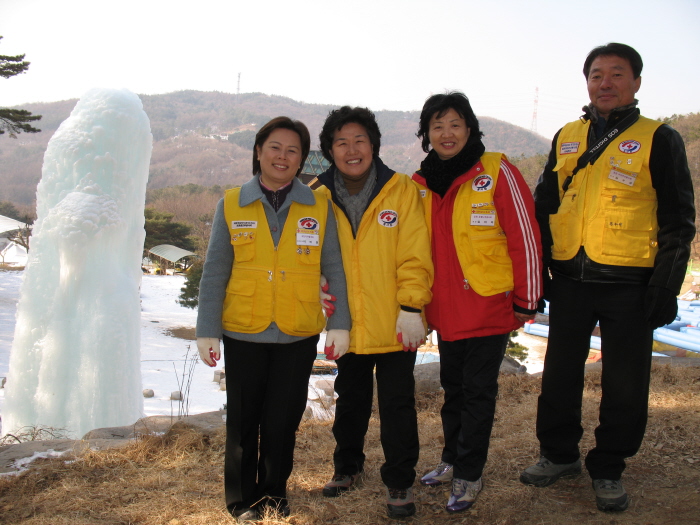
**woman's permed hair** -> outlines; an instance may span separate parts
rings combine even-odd
[[[338,109],[333,110],[329,113],[325,121],[319,137],[320,146],[324,157],[333,164],[332,151],[334,133],[347,124],[351,123],[355,123],[364,127],[367,132],[370,143],[373,149],[373,157],[378,157],[380,149],[381,135],[374,113],[367,108],[344,106]]]
[[[301,144],[301,150],[302,156],[300,166],[296,176],[301,173],[310,150],[310,134],[305,124],[298,120],[293,120],[285,116],[281,116],[273,119],[268,122],[257,132],[253,149],[253,159],[252,166],[254,175],[258,174],[261,170],[260,163],[257,157],[257,148],[262,146],[274,130],[279,129],[287,129],[296,132],[299,136]]]
[[[418,131],[416,135],[421,141],[422,150],[427,153],[430,151],[429,128],[430,122],[433,117],[439,118],[443,116],[451,109],[455,110],[465,122],[470,131],[470,138],[475,137],[483,138],[483,134],[479,128],[479,122],[470,104],[468,98],[461,92],[454,91],[443,94],[438,94],[430,96],[425,102],[420,115]]]

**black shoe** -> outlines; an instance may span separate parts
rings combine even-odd
[[[237,523],[244,524],[249,524],[255,522],[257,522],[260,518],[258,511],[254,508],[243,508],[241,509],[234,509],[231,513],[234,518],[235,518]]]
[[[608,511],[619,512],[627,509],[629,502],[629,498],[620,480],[593,479],[592,483],[596,496],[596,500],[597,508],[602,511]]]

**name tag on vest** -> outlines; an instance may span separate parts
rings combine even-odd
[[[297,229],[296,238],[296,244],[299,246],[320,246],[319,233],[316,231],[311,231],[307,230]]]
[[[613,180],[629,186],[633,186],[636,181],[637,173],[624,171],[614,168],[612,168],[609,174],[609,178]]]
[[[470,221],[470,225],[475,226],[495,226],[496,211],[482,211],[478,212],[472,211]]]
[[[232,221],[231,228],[234,229],[238,229],[257,228],[257,221]]]

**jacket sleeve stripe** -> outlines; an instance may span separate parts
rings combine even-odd
[[[539,298],[539,292],[541,288],[541,273],[538,267],[538,255],[536,239],[523,197],[516,179],[516,177],[511,168],[507,163],[502,161],[500,166],[502,172],[505,176],[509,186],[522,236],[525,249],[525,258],[527,281],[526,295],[528,302],[535,306]]]

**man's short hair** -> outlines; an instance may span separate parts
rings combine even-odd
[[[480,130],[478,120],[472,108],[468,99],[464,93],[457,91],[453,91],[440,94],[433,95],[426,100],[422,109],[419,120],[419,128],[416,135],[421,141],[422,150],[428,153],[430,149],[429,128],[430,121],[432,117],[441,118],[452,108],[465,122],[470,131],[470,137],[483,137],[483,133]]]
[[[366,131],[371,145],[373,149],[373,157],[375,158],[379,156],[381,141],[381,134],[374,113],[367,108],[361,107],[342,106],[344,107],[330,111],[325,121],[319,136],[320,147],[324,157],[333,164],[332,150],[334,134],[347,124],[353,123],[358,124],[364,127]]]
[[[599,56],[617,56],[628,61],[632,69],[635,80],[641,75],[643,64],[640,54],[633,47],[619,43],[608,43],[608,44],[596,47],[589,53],[584,63],[583,72],[586,79],[588,79],[592,62]]]

